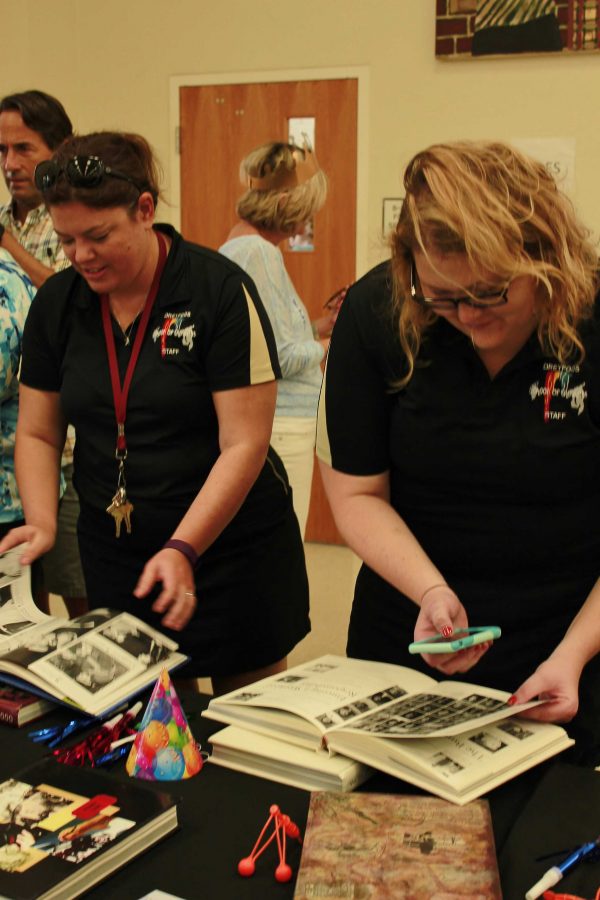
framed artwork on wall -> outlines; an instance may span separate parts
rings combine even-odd
[[[436,57],[446,60],[454,60],[520,54],[549,53],[600,52],[600,0],[436,0]]]

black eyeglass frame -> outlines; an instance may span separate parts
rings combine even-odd
[[[129,176],[106,165],[99,157],[78,155],[69,158],[63,166],[52,160],[46,160],[39,163],[36,167],[34,173],[34,181],[37,188],[41,193],[51,190],[62,174],[71,186],[77,188],[92,189],[98,187],[107,176],[128,182],[141,194],[144,190],[136,181]]]
[[[501,291],[483,293],[473,297],[466,296],[456,297],[430,298],[417,293],[415,282],[417,276],[415,262],[411,259],[410,270],[410,288],[411,298],[422,307],[433,311],[442,310],[458,309],[460,303],[476,309],[484,309],[497,307],[508,303],[508,292],[511,284],[510,280]]]

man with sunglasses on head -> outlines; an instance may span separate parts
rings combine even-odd
[[[34,172],[37,164],[50,158],[57,147],[72,134],[72,124],[62,104],[53,97],[39,90],[30,90],[5,96],[0,102],[0,167],[11,199],[0,207],[0,248],[9,253],[37,289],[53,274],[69,265],[46,208],[34,181]],[[78,500],[71,483],[74,433],[70,430],[65,447],[62,464],[67,486],[61,502],[59,518],[59,536],[55,546],[42,562],[46,590],[63,596],[70,616],[80,614],[87,609],[84,582],[80,563],[75,529],[78,513]],[[36,599],[39,605],[48,609],[48,596],[44,591]]]

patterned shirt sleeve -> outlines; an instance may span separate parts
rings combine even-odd
[[[18,408],[18,374],[21,351],[21,341],[24,325],[35,290],[31,282],[7,253],[0,251],[0,522],[5,523],[14,521],[22,517],[22,508],[18,495],[14,472],[14,450]]]

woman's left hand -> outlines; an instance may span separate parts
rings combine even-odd
[[[188,560],[179,550],[163,549],[153,556],[146,564],[134,591],[135,596],[141,598],[146,596],[157,582],[162,582],[163,588],[160,594],[153,604],[152,609],[158,613],[167,612],[161,621],[165,627],[178,631],[183,629],[193,615],[197,602],[193,570]]]
[[[524,703],[537,698],[548,701],[541,705],[524,711],[523,716],[529,719],[551,722],[569,722],[576,714],[579,706],[578,689],[581,670],[579,666],[573,664],[564,656],[552,655],[539,666],[532,676],[521,685],[514,695],[514,704]]]
[[[415,627],[414,636],[415,641],[433,638],[437,633],[445,633],[445,629],[450,629],[450,635],[454,630],[468,627],[467,613],[454,591],[447,584],[439,584],[424,593],[421,603],[420,610]],[[450,675],[467,672],[476,665],[493,642],[489,641],[457,652],[436,654],[422,653],[422,658],[428,665],[446,675]]]

